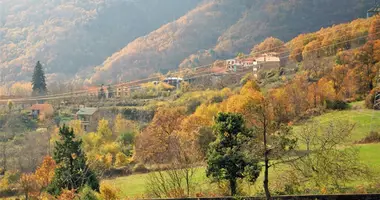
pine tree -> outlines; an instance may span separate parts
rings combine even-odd
[[[45,79],[46,79],[45,76],[42,66],[39,61],[38,61],[35,67],[32,79],[32,86],[33,91],[32,95],[35,96],[41,96],[46,95],[47,91],[47,87]]]
[[[215,141],[210,144],[207,159],[207,176],[212,178],[217,181],[228,180],[232,196],[237,195],[237,180],[244,178],[251,182],[255,182],[260,173],[261,168],[258,160],[249,155],[248,149],[245,149],[245,145],[255,138],[254,137],[251,132],[245,127],[243,118],[240,114],[226,113],[219,113],[215,120],[214,132],[217,137]]]
[[[86,163],[86,158],[84,153],[81,148],[82,140],[76,138],[73,129],[70,130],[65,124],[59,131],[60,141],[56,142],[55,149],[53,157],[57,164],[57,167],[55,171],[55,175],[52,183],[47,190],[52,194],[57,195],[61,193],[61,189],[78,190],[87,185],[94,190],[99,191],[99,183],[97,178],[95,174],[89,168]]]

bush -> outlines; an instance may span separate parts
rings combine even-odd
[[[97,195],[96,197],[96,192],[90,188],[90,187],[86,185],[80,192],[79,194],[80,198],[80,200],[98,200]]]
[[[213,98],[212,96],[211,103],[220,103],[225,99],[221,96],[214,96]]]
[[[0,180],[0,198],[5,197],[13,196],[19,192],[17,191],[19,190],[15,189],[18,184],[19,180],[20,180],[21,174],[18,172],[6,171],[4,175]]]
[[[326,107],[327,109],[336,110],[345,110],[349,108],[349,104],[343,101],[339,100],[335,100],[333,101],[327,100],[326,103]]]
[[[132,173],[148,173],[149,171],[145,166],[144,164],[140,163],[139,163],[134,166],[132,171],[134,172]]]
[[[100,197],[101,195],[102,199],[107,200],[115,200],[119,199],[118,190],[112,186],[108,184],[104,184],[104,183],[100,185]]]
[[[153,109],[141,109],[131,108],[127,108],[123,110],[123,114],[126,119],[136,121],[149,122],[153,119],[155,112]]]
[[[201,105],[201,102],[198,100],[190,100],[190,101],[187,105],[186,113],[189,114],[193,114],[197,108],[197,107]]]
[[[380,134],[377,132],[371,131],[367,136],[358,142],[356,142],[360,144],[375,143],[379,143],[380,141]]]
[[[125,176],[131,175],[132,173],[131,169],[127,166],[123,167],[115,168],[111,168],[105,171],[104,172],[102,175],[104,177],[109,178]]]

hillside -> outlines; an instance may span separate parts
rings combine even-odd
[[[280,2],[272,0],[268,1],[246,1],[242,0],[236,1],[222,0],[224,1],[208,1],[174,22],[170,23],[151,33],[132,42],[122,50],[116,53],[105,61],[97,70],[91,81],[95,82],[113,78],[110,74],[120,74],[118,80],[132,79],[137,74],[141,77],[149,73],[161,71],[162,72],[179,67],[197,66],[211,63],[216,59],[223,59],[233,56],[238,52],[248,52],[253,46],[269,36],[274,36],[286,41],[301,33],[319,30],[322,27],[351,20],[365,15],[365,11],[372,4],[367,1],[358,0],[340,1],[332,1],[328,0],[318,1],[289,0]]]
[[[2,81],[29,80],[30,73],[38,59],[46,66],[46,71],[50,78],[57,76],[63,78],[73,77],[80,70],[86,71],[94,66],[101,64],[106,58],[122,48],[137,37],[144,35],[181,16],[198,4],[199,0],[185,0],[180,2],[176,0],[167,0],[163,3],[158,0],[143,1],[139,0],[130,1],[115,0],[111,1],[99,0],[83,0],[79,1],[71,0],[60,1],[42,0],[38,1],[28,0],[6,0],[0,2],[0,61]]]
[[[155,72],[163,72],[180,67],[196,66],[211,63],[217,59],[223,59],[233,56],[238,52],[248,53],[252,46],[270,35],[286,41],[301,33],[318,30],[323,27],[365,16],[365,12],[374,2],[361,0],[320,0],[316,1],[296,0],[277,1],[243,0],[148,0],[111,0],[56,1],[44,0],[37,1],[29,0],[2,0],[0,6],[0,82],[29,81],[34,65],[38,59],[45,65],[49,83],[53,80],[75,80],[81,83],[85,80],[89,83],[119,82],[146,76]]]

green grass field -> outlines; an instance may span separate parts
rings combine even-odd
[[[380,111],[376,111],[360,108],[346,111],[333,111],[314,118],[316,120],[323,124],[333,120],[347,120],[355,124],[352,137],[352,142],[357,141],[361,139],[370,132],[372,122],[372,130],[376,131],[380,131]],[[137,197],[143,195],[145,191],[145,182],[148,174],[139,174],[126,177],[122,177],[110,180],[105,180],[105,182],[110,183],[120,190],[123,197]],[[360,151],[360,157],[362,162],[367,164],[376,173],[380,173],[380,157],[378,153],[380,150],[380,143],[375,144],[371,144],[357,145]],[[205,174],[205,168],[198,168],[195,176],[195,180],[197,183],[196,191],[203,191],[211,186]],[[262,181],[262,176],[260,176],[253,188],[245,189],[248,193],[250,193],[261,189]],[[281,172],[281,168],[279,167],[270,174],[272,183],[275,182],[275,177]],[[364,102],[355,103],[356,107]],[[297,131],[297,127],[295,127],[295,131]]]

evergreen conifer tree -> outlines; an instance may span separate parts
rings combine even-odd
[[[42,66],[39,61],[38,61],[35,67],[32,79],[32,87],[33,91],[32,95],[35,96],[41,96],[46,95],[47,91],[46,79],[45,76]]]
[[[217,181],[226,180],[228,181],[231,192],[231,196],[237,195],[237,180],[245,178],[250,182],[255,182],[259,175],[261,170],[261,168],[258,160],[249,155],[249,150],[244,146],[254,139],[252,132],[245,127],[243,118],[240,114],[226,113],[219,113],[215,119],[214,131],[216,136],[216,140],[210,144],[207,159],[207,176],[212,178]]]
[[[92,172],[86,163],[86,158],[84,153],[81,148],[82,140],[76,139],[73,130],[68,127],[64,125],[65,126],[61,127],[59,133],[60,137],[60,141],[57,140],[53,157],[57,164],[54,178],[51,184],[48,189],[50,193],[55,195],[59,195],[62,189],[72,189],[79,190],[87,185],[94,190],[99,191],[99,183],[95,173]]]

